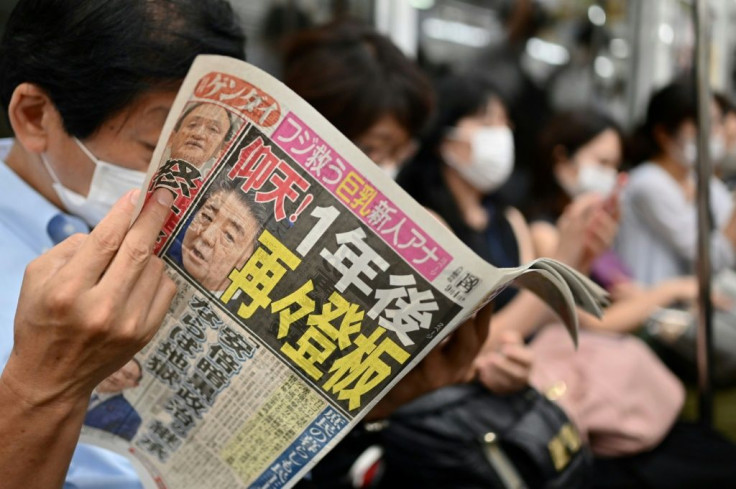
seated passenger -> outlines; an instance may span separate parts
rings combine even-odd
[[[136,196],[127,192],[141,185],[163,125],[180,84],[196,55],[209,53],[244,58],[244,36],[228,3],[220,0],[93,0],[82,2],[20,0],[12,12],[0,45],[0,97],[15,135],[14,144],[0,168],[4,191],[0,192],[0,268],[4,273],[0,292],[0,401],[2,414],[0,464],[4,488],[60,487],[65,480],[70,487],[140,488],[139,478],[127,460],[106,451],[80,443],[72,457],[93,388],[123,365],[155,334],[176,288],[164,274],[162,262],[146,252],[152,246],[171,205],[170,196],[158,192],[129,231]]]
[[[22,0],[13,12],[0,48],[0,92],[17,139],[1,171],[14,190],[2,194],[3,250],[14,250],[3,254],[4,288],[2,315],[2,359],[9,358],[0,379],[0,436],[6,442],[0,450],[0,466],[4,488],[58,487],[63,483],[94,387],[125,364],[155,335],[175,293],[175,286],[164,272],[163,262],[150,253],[172,205],[172,192],[158,189],[130,227],[139,193],[121,188],[134,182],[147,165],[178,86],[196,55],[208,52],[243,58],[243,36],[227,3],[215,0],[158,2],[122,0],[92,1],[72,6],[41,0]],[[489,318],[483,315],[460,326],[447,344],[435,349],[376,406],[373,416],[383,416],[408,400],[468,374],[473,355],[487,334]],[[137,477],[128,463],[95,449],[83,447],[68,472],[68,481],[77,487],[140,487]],[[83,217],[96,227],[89,233],[67,237],[72,229],[88,230],[85,224],[64,211]],[[124,194],[111,209],[111,193]],[[105,164],[97,158],[111,159],[117,164]],[[100,40],[90,52],[89,45],[93,40]],[[126,70],[100,69],[115,66]]]
[[[672,83],[658,91],[651,97],[645,122],[638,133],[644,147],[638,165],[630,172],[627,187],[622,197],[622,217],[621,228],[615,244],[616,250],[639,282],[652,286],[663,280],[694,274],[697,251],[697,222],[695,178],[694,169],[697,162],[696,133],[696,108],[693,85],[684,79]],[[722,182],[715,177],[710,181],[711,205],[714,228],[710,234],[711,248],[710,254],[713,272],[734,266],[736,262],[736,214],[730,193]],[[722,155],[724,147],[717,105],[712,102],[710,158],[717,160]]]
[[[393,178],[417,150],[417,140],[430,117],[435,98],[432,86],[427,78],[416,65],[406,58],[390,40],[369,28],[356,23],[343,21],[301,33],[291,41],[285,57],[284,82],[315,108],[360,148],[375,163]],[[485,365],[482,375],[489,385],[502,390],[518,388],[526,384],[526,378],[531,360],[521,344],[521,340],[513,331],[502,340],[511,358],[499,359]],[[512,169],[513,149],[506,147],[508,172]],[[437,210],[428,205],[430,211]]]
[[[452,75],[440,81],[438,87],[439,108],[417,154],[399,176],[398,182],[419,202],[437,213],[462,241],[488,262],[499,267],[514,267],[537,258],[527,223],[518,210],[505,204],[496,192],[511,174],[514,163],[514,147],[511,125],[502,96],[485,77]],[[610,229],[615,229],[615,220],[601,211],[589,217],[583,208],[568,210],[565,221],[570,231],[564,233],[565,239],[551,256],[578,268],[584,268],[591,258],[611,244],[600,241],[599,236],[614,236]],[[549,308],[530,292],[507,289],[495,299],[496,308],[491,343],[505,330],[517,331],[525,337],[552,319]],[[489,343],[487,350],[492,351],[496,348]]]
[[[535,247],[541,255],[553,254],[558,247],[561,238],[557,223],[569,205],[587,206],[590,212],[606,212],[617,216],[617,179],[623,151],[621,133],[616,123],[604,114],[590,108],[558,114],[549,121],[540,136],[538,164],[534,169],[533,188],[534,201],[530,203],[531,234]],[[586,314],[582,323],[584,327],[608,331],[631,332],[639,328],[659,308],[681,301],[693,302],[697,296],[697,284],[694,277],[683,277],[661,282],[652,287],[643,287],[634,282],[632,274],[614,251],[607,251],[591,263],[590,272],[593,279],[608,289],[614,302],[601,320]],[[601,241],[611,243],[615,235],[599,237]]]

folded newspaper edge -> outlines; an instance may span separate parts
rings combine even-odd
[[[577,307],[599,317],[607,303],[606,293],[586,277],[560,262],[542,258],[517,268],[497,269],[480,258],[408,195],[317,112],[276,79],[245,62],[218,56],[198,56],[180,89],[156,146],[138,207],[158,188],[168,188],[176,198],[155,248],[179,290],[156,337],[135,357],[142,376],[137,386],[125,392],[92,397],[81,439],[125,454],[141,474],[146,488],[232,487],[291,488],[331,449],[418,363],[464,321],[509,286],[524,287],[543,299],[560,318],[576,343],[578,327]],[[217,111],[230,126],[219,150],[204,161],[182,156],[177,142],[186,141],[184,129],[195,123],[212,124]],[[204,244],[207,239],[237,253],[212,255]]]
[[[547,258],[539,258],[522,267],[502,269],[504,277],[502,284],[511,284],[528,290],[547,303],[550,308],[563,322],[573,341],[577,346],[579,323],[576,311],[576,306],[599,318],[603,316],[603,308],[609,305],[608,295],[606,291],[586,277],[573,269],[555,260]]]

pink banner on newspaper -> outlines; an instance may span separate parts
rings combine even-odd
[[[411,265],[424,277],[432,282],[452,260],[451,255],[442,248],[418,226],[396,205],[386,196],[374,187],[350,164],[295,115],[288,113],[271,138],[317,180]]]

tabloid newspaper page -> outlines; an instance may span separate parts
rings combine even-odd
[[[280,82],[244,62],[213,56],[197,58],[177,97],[155,151],[146,186],[148,196],[160,186],[175,192],[175,203],[155,247],[179,291],[157,336],[124,368],[99,386],[91,399],[82,438],[127,455],[140,470],[147,488],[286,488],[291,487],[360,420],[387,391],[462,320],[491,299],[504,286],[513,281],[536,292],[555,309],[574,334],[576,326],[575,302],[595,314],[604,300],[596,286],[559,263],[542,260],[517,269],[498,270],[476,256],[405,193],[330,124]]]

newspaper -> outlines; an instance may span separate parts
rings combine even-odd
[[[175,204],[154,248],[179,290],[156,337],[125,368],[99,386],[90,402],[81,439],[126,454],[141,473],[146,488],[291,488],[414,366],[453,329],[511,283],[526,288],[543,298],[566,324],[574,339],[577,331],[576,305],[599,316],[606,294],[586,278],[558,262],[542,259],[515,269],[497,269],[476,256],[445,227],[406,194],[334,127],[280,82],[249,64],[224,57],[202,56],[195,61],[176,98],[153,157],[139,207],[155,189],[163,187],[175,192]],[[210,143],[225,140],[212,152]]]

